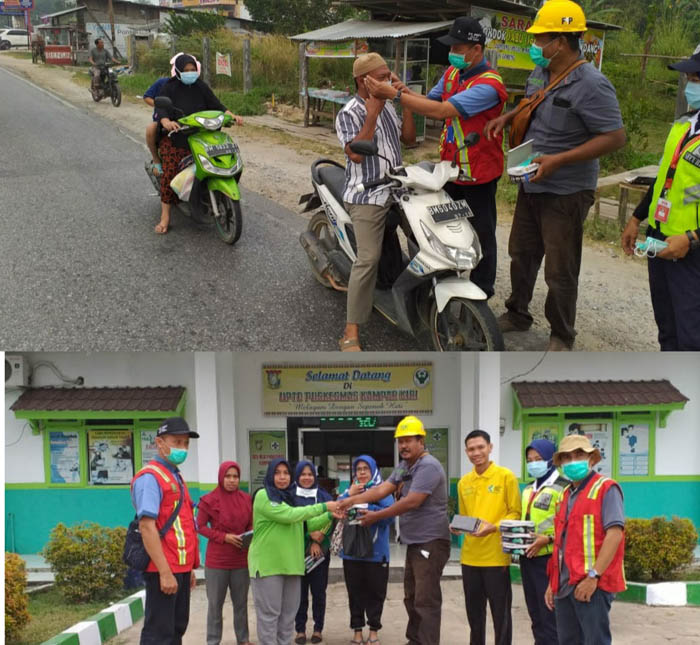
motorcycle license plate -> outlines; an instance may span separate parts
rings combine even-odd
[[[428,206],[428,211],[434,222],[439,223],[453,220],[461,218],[468,218],[473,217],[473,214],[466,201],[467,200],[458,200],[458,201]]]
[[[211,146],[207,146],[206,151],[207,155],[211,156],[232,155],[238,153],[235,145],[231,143],[225,143]]]

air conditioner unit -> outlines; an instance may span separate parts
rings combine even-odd
[[[24,357],[20,355],[11,355],[5,354],[5,387],[14,387],[27,386],[29,378],[29,367]]]

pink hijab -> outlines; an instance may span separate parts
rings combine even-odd
[[[224,487],[224,479],[227,472],[232,467],[236,469],[240,477],[240,467],[235,461],[225,461],[219,466],[218,481],[218,487],[201,498],[199,504],[212,518],[216,519],[223,529],[235,532],[244,532],[251,523],[252,515],[252,501],[250,496],[239,489],[233,492],[226,491]]]

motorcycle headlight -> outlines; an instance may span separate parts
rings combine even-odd
[[[217,117],[213,118],[207,118],[198,116],[194,119],[203,127],[210,130],[218,130],[222,126],[224,119],[224,114],[222,114]]]
[[[465,249],[452,247],[444,244],[430,228],[421,221],[421,227],[430,245],[435,252],[449,260],[455,264],[458,270],[471,270],[477,265],[481,258],[480,249],[476,247]]]
[[[228,177],[233,176],[237,172],[238,168],[238,162],[231,168],[221,168],[214,165],[204,156],[200,154],[198,158],[204,170],[209,173],[220,176]]]

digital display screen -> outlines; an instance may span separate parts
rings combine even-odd
[[[375,416],[341,416],[337,417],[321,417],[319,421],[319,426],[321,430],[328,429],[376,429],[379,425],[379,418]]]

